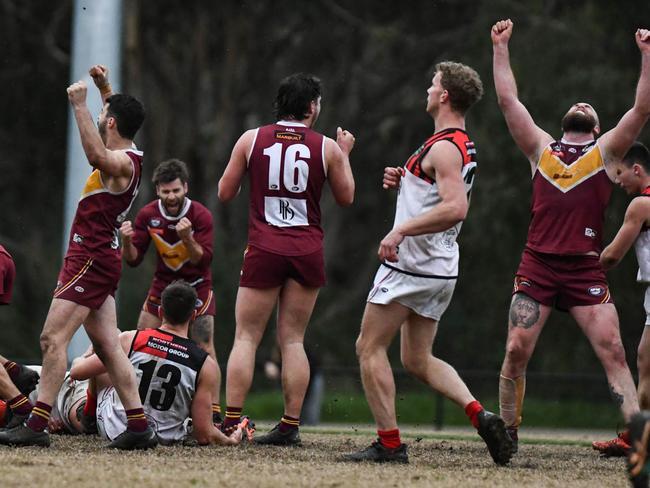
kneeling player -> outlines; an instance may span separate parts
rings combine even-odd
[[[241,439],[241,427],[228,437],[213,425],[211,401],[216,385],[216,366],[213,359],[188,338],[188,327],[193,315],[197,296],[195,289],[185,282],[174,282],[165,288],[161,298],[164,321],[159,329],[128,331],[120,334],[120,342],[136,371],[141,396],[147,419],[156,432],[160,442],[168,444],[182,440],[187,434],[185,419],[191,416],[193,425],[192,434],[199,444],[238,444]],[[124,408],[99,358],[95,354],[74,361],[70,376],[75,379],[95,378],[97,393],[97,426],[101,435],[112,441],[112,445],[119,446],[128,419]]]

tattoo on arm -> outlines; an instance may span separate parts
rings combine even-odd
[[[624,402],[624,398],[623,394],[618,393],[611,384],[609,385],[610,393],[614,402],[618,407],[622,406]]]
[[[521,327],[525,329],[528,329],[535,325],[539,319],[540,315],[540,304],[531,298],[518,292],[513,298],[510,308],[510,320],[514,328],[515,327]]]

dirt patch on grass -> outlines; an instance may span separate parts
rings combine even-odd
[[[158,488],[162,486],[275,487],[279,486],[336,487],[395,486],[434,487],[599,487],[626,486],[624,461],[620,459],[603,459],[586,446],[537,444],[521,445],[520,450],[508,467],[495,466],[480,439],[408,439],[410,465],[351,464],[338,461],[340,455],[366,446],[373,440],[371,435],[302,433],[303,447],[280,448],[245,445],[236,448],[218,447],[159,447],[149,452],[117,452],[103,448],[105,442],[93,437],[54,436],[50,449],[0,447],[0,484],[5,488],[43,485],[67,487]]]

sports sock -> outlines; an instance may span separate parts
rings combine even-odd
[[[226,411],[225,418],[222,425],[222,431],[226,432],[225,431],[229,429],[237,426],[240,422],[242,410],[242,407],[235,407],[227,406]]]
[[[294,418],[285,414],[281,419],[279,426],[279,430],[282,432],[287,432],[294,429],[298,429],[300,424],[299,418]]]
[[[134,432],[143,432],[147,429],[148,425],[144,412],[143,408],[135,408],[137,409],[126,410],[127,422],[127,430]]]
[[[478,429],[479,425],[478,418],[479,413],[484,410],[483,406],[481,405],[479,401],[475,400],[465,405],[465,413],[469,418],[473,426]]]
[[[4,365],[4,367],[13,382],[17,378],[20,372],[20,366],[16,363],[12,361],[7,361]]]
[[[36,405],[32,408],[31,413],[26,423],[27,427],[31,429],[36,432],[41,432],[45,430],[48,424],[48,421],[53,407],[43,402],[37,401]]]
[[[97,400],[90,390],[86,390],[86,402],[84,406],[83,413],[86,417],[96,417]]]
[[[219,404],[217,403],[213,403],[212,406],[212,413],[213,423],[221,423],[222,421],[221,412],[221,408]]]
[[[394,449],[398,448],[401,444],[399,429],[395,429],[391,430],[386,431],[380,430],[377,431],[380,443],[385,447],[390,449]]]
[[[21,415],[28,415],[32,409],[32,405],[28,398],[24,394],[20,394],[9,401],[8,404],[14,414]]]

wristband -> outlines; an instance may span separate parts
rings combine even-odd
[[[110,84],[108,82],[100,88],[99,89],[100,93],[102,96],[103,97],[108,94],[111,93],[112,93],[112,88]]]

